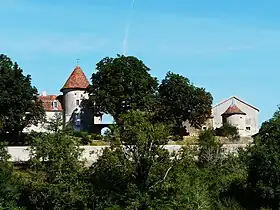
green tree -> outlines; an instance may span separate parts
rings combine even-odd
[[[178,134],[181,127],[182,129],[182,122],[188,121],[192,127],[200,128],[203,123],[211,116],[212,97],[210,93],[206,92],[204,88],[197,87],[190,83],[188,79],[180,75],[174,73],[168,72],[165,78],[162,82],[159,87],[158,94],[159,105],[158,112],[156,115],[158,120],[166,122],[171,125],[173,125],[174,132]]]
[[[7,151],[7,148],[5,144],[1,143],[0,148],[0,209],[7,209],[16,210],[25,209],[18,206],[18,200],[20,196],[21,191],[20,190],[20,178],[15,175],[14,168],[11,163],[7,162],[10,158],[10,156]]]
[[[17,63],[12,62],[10,58],[5,55],[1,54],[0,57],[0,128],[0,132],[5,133],[17,134],[23,130],[26,127],[33,124],[37,124],[39,121],[43,120],[45,112],[40,101],[37,96],[37,89],[31,85],[31,79],[30,75],[24,76],[23,74],[23,70],[19,67]]]
[[[238,140],[240,137],[238,131],[238,129],[234,126],[227,123],[225,124],[221,127],[220,128],[216,128],[214,132],[216,136],[228,137],[231,140]]]
[[[89,88],[90,97],[90,101],[93,105],[95,114],[103,113],[112,115],[117,122],[120,115],[132,109],[149,110],[152,103],[154,103],[154,95],[157,89],[158,83],[156,78],[152,77],[149,73],[149,68],[140,60],[132,56],[121,56],[119,55],[115,58],[111,58],[107,57],[103,59],[98,63],[96,68],[97,72],[92,74],[92,84]]]
[[[199,150],[198,159],[200,164],[205,167],[206,166],[207,167],[211,166],[212,167],[216,167],[220,162],[222,158],[222,154],[223,150],[222,149],[222,145],[217,139],[214,135],[214,134],[213,130],[209,129],[200,133],[198,141]]]
[[[45,126],[48,131],[57,133],[58,132],[62,130],[63,126],[63,118],[62,113],[60,113],[56,112],[53,117],[49,118],[51,119],[46,120]]]
[[[81,159],[81,149],[79,149],[78,144],[69,136],[59,133],[53,134],[41,134],[41,136],[33,140],[30,150],[30,167],[29,172],[30,176],[26,179],[20,201],[28,209],[40,209],[44,210],[51,209],[49,210],[61,209],[59,210],[68,209],[89,209],[88,204],[90,200],[91,192],[85,178],[86,172],[86,168],[84,167],[84,163]]]
[[[169,194],[168,189],[172,186],[170,177],[176,160],[175,156],[167,151],[164,146],[168,141],[168,131],[163,124],[152,124],[150,114],[137,111],[133,111],[121,115],[122,122],[116,129],[111,131],[107,136],[111,141],[113,147],[104,149],[103,154],[92,167],[92,182],[94,186],[95,198],[95,209],[172,209],[172,200],[168,199]]]
[[[280,107],[271,119],[263,123],[261,127],[257,137],[255,138],[252,146],[248,148],[247,159],[248,157],[248,178],[247,182],[248,186],[252,193],[250,198],[248,202],[254,204],[256,208],[265,207],[273,209],[279,209],[280,207],[280,143]]]

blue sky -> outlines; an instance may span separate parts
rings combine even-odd
[[[280,101],[278,95],[279,91],[280,61],[280,16],[279,11],[280,1],[274,0],[211,0],[168,0],[164,1],[154,0],[135,0],[127,44],[127,54],[136,56],[143,60],[151,69],[151,74],[161,80],[169,70],[187,76],[194,84],[204,87],[213,94],[215,104],[233,95],[243,99],[260,109],[260,123],[271,117]],[[0,42],[0,52],[8,55],[22,67],[26,74],[31,74],[33,83],[41,93],[44,89],[50,94],[57,94],[76,64],[76,59],[79,58],[81,67],[89,78],[95,70],[95,64],[105,56],[114,56],[122,52],[125,27],[128,22],[131,0],[50,0],[46,1],[32,0],[0,0],[1,25]]]

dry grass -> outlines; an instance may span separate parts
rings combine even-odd
[[[171,145],[194,145],[198,144],[198,136],[186,136],[182,139],[184,140],[174,141],[169,141],[168,144]],[[252,139],[251,137],[242,137],[235,141],[230,139],[226,137],[217,137],[219,141],[223,144],[245,144],[253,140]]]
[[[168,145],[194,145],[198,144],[198,136],[185,136],[184,135],[183,140],[174,141],[170,141],[169,140]],[[235,141],[228,139],[230,138],[222,137],[217,137],[223,145],[224,144],[245,144],[253,140],[252,139],[251,137],[241,137],[239,140]],[[101,140],[93,140],[87,145],[92,146],[105,146],[109,145],[109,143],[105,141]]]

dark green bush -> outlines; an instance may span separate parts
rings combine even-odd
[[[214,131],[214,135],[216,136],[227,137],[231,139],[232,140],[237,140],[239,139],[239,135],[238,130],[236,127],[229,124],[224,124],[222,127],[218,128],[217,127]]]

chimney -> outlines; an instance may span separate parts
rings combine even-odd
[[[42,94],[42,96],[47,96],[47,92],[45,91],[43,91]]]

